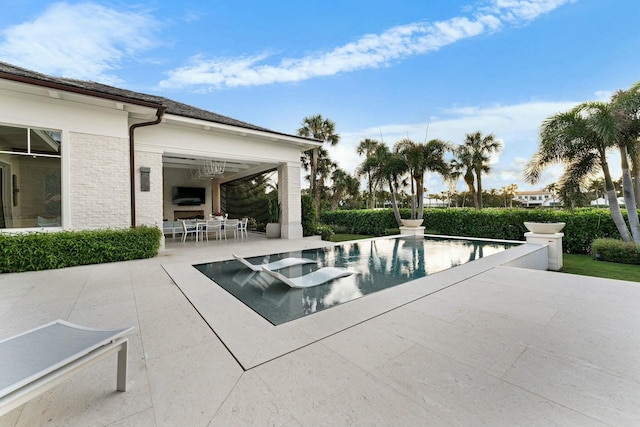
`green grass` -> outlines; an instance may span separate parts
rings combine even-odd
[[[589,276],[640,282],[640,267],[636,265],[624,264],[600,261],[596,261],[589,255],[563,254],[563,266],[562,271],[568,273]]]
[[[335,234],[331,239],[332,242],[340,242],[352,240],[358,240],[362,239],[373,238],[374,236],[365,235],[351,234]]]

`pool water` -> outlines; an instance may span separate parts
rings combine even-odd
[[[307,264],[277,270],[287,277],[297,277],[326,266],[347,268],[356,273],[350,276],[333,280],[318,286],[302,289],[293,289],[280,281],[263,272],[255,272],[235,260],[195,265],[194,267],[274,325],[280,324],[309,315],[372,293],[451,268],[507,249],[515,243],[471,240],[433,238],[396,237],[361,241],[329,247],[247,258],[252,264],[262,264],[288,257],[302,257],[317,260],[317,264]]]

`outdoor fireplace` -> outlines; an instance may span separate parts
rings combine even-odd
[[[174,220],[179,220],[200,219],[204,219],[204,210],[175,210],[174,213]]]

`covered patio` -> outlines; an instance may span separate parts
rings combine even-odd
[[[136,326],[130,339],[128,392],[115,392],[115,357],[105,360],[1,418],[0,427],[41,425],[178,426],[276,425],[280,426],[351,425],[527,425],[632,426],[640,417],[636,396],[640,396],[640,287],[634,283],[518,268],[505,256],[486,257],[486,262],[435,274],[283,325],[269,327],[239,302],[210,294],[215,285],[201,283],[192,264],[230,259],[232,253],[250,256],[322,246],[329,243],[315,239],[269,240],[250,234],[251,244],[232,240],[184,244],[168,240],[166,250],[157,258],[38,272],[0,275],[0,339],[58,318],[85,325],[106,328]],[[219,312],[219,318],[211,317],[203,307]],[[251,340],[253,354],[241,345]],[[267,332],[258,337],[255,331],[267,327]]]

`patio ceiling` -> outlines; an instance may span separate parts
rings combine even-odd
[[[167,168],[184,169],[186,174],[196,174],[198,170],[207,161],[225,162],[224,173],[212,177],[222,182],[226,182],[238,179],[260,173],[277,168],[277,163],[266,163],[242,159],[232,159],[205,157],[173,153],[165,153],[163,156],[163,167]]]

